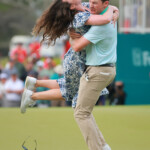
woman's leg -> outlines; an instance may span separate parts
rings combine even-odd
[[[34,105],[36,100],[65,100],[62,96],[60,89],[52,89],[47,91],[39,92],[33,92],[33,91],[26,88],[25,89],[22,96],[20,110],[21,108],[21,113],[25,113],[26,112],[26,108],[30,106],[33,106]],[[45,85],[45,82],[44,83]]]
[[[65,100],[62,96],[61,91],[60,93],[60,89],[51,89],[51,90],[40,92],[36,92],[31,95],[31,99],[34,100]]]
[[[37,80],[35,86],[38,87],[45,87],[51,89],[59,89],[60,88],[59,85],[56,80]]]

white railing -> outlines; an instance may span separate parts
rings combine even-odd
[[[120,9],[119,7],[120,11],[119,27],[119,31],[122,32],[131,33],[129,32],[142,33],[150,33],[150,0],[121,0],[119,1]]]

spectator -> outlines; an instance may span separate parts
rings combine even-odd
[[[110,103],[110,105],[124,105],[125,103],[126,96],[126,92],[124,90],[124,85],[122,81],[118,81],[116,82],[112,82],[114,83],[110,85],[108,89],[109,89],[109,94],[110,92],[108,99],[109,97]]]
[[[124,85],[122,81],[117,81],[115,84],[116,92],[116,96],[115,101],[116,105],[124,105],[125,103],[126,94],[124,90]]]
[[[35,56],[38,60],[40,57],[39,51],[40,49],[40,43],[37,41],[32,42],[29,46],[30,50],[30,56]]]
[[[12,59],[17,56],[18,62],[23,63],[25,60],[27,56],[27,53],[25,49],[23,48],[22,43],[18,43],[17,47],[16,48],[12,50],[11,55],[10,55]]]
[[[52,81],[54,79],[58,79],[63,77],[63,69],[62,65],[58,65],[54,68],[54,72],[51,76]]]
[[[39,62],[38,60],[34,68],[38,73],[38,78],[40,79],[43,75],[44,69],[43,65],[44,67],[44,65],[43,61],[39,60]]]
[[[33,78],[38,78],[38,72],[33,70],[32,69],[29,73],[28,71],[28,76],[35,77]]]
[[[11,78],[8,80],[7,81],[5,85],[6,94],[6,98],[3,105],[5,107],[19,107],[20,105],[21,95],[23,91],[24,87],[23,81],[20,80],[17,75],[17,70],[15,69],[13,70],[12,70],[11,74]]]
[[[49,57],[45,59],[44,62],[44,68],[49,70],[54,68],[56,65],[52,58],[49,58]]]
[[[44,64],[42,60],[40,60],[36,62],[35,68],[37,72],[41,72],[44,68]]]
[[[3,106],[3,104],[5,100],[6,97],[4,96],[6,95],[5,88],[5,84],[8,78],[8,75],[5,73],[1,73],[0,76],[0,106]]]
[[[17,54],[15,55],[14,56],[12,60],[14,63],[15,68],[17,69],[19,78],[23,81],[25,81],[26,75],[27,77],[27,72],[25,68],[24,64],[20,63],[17,58]]]
[[[36,63],[36,67],[37,65],[36,69],[39,74],[39,79],[40,79],[46,76],[47,77],[48,75],[49,78],[53,75],[54,71],[53,67],[54,67],[53,61],[51,59],[47,59],[47,60],[48,61],[44,62],[40,60]]]
[[[24,65],[19,62],[18,61],[15,56],[12,60],[11,58],[8,63],[7,63],[5,68],[3,72],[6,72],[8,75],[10,77],[12,70],[16,69],[18,73],[19,78],[23,81],[25,81],[25,79],[27,75],[26,69],[25,69]]]
[[[62,59],[63,60],[66,53],[67,53],[71,46],[69,40],[69,38],[66,34],[66,36],[64,36],[64,51],[61,57]]]
[[[29,73],[35,70],[34,67],[34,65],[32,61],[28,61],[26,65],[26,69],[27,75],[31,74]]]
[[[65,41],[65,55],[67,53],[71,46],[69,40],[69,39]]]
[[[108,87],[109,93],[108,97],[109,101],[109,104],[112,105],[116,96],[115,82],[114,80]]]
[[[6,65],[4,70],[3,68],[3,72],[7,74],[8,76],[8,78],[10,78],[12,70],[16,69],[15,66],[15,62],[11,59],[10,58],[7,64]]]

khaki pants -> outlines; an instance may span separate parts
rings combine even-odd
[[[74,112],[74,116],[77,123],[81,131],[88,146],[90,150],[103,150],[103,146],[106,144],[103,136],[98,128],[98,127],[92,114],[91,115],[93,108],[94,107],[99,97],[101,91],[106,87],[113,81],[116,74],[116,68],[114,67],[105,67],[103,66],[99,67],[95,67],[89,66],[86,71],[82,76],[80,80],[79,94],[77,102],[77,105]]]

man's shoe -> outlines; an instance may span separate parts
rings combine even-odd
[[[32,96],[33,92],[27,89],[25,89],[22,95],[21,103],[20,110],[21,108],[21,113],[25,113],[26,111],[26,109],[27,107],[35,105],[36,102],[35,101],[31,99],[31,94]]]
[[[102,150],[111,150],[110,146],[107,144],[104,146],[103,146]]]
[[[27,76],[25,83],[25,89],[27,89],[33,91],[35,90],[35,86],[37,79],[33,77]]]

